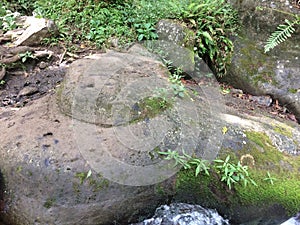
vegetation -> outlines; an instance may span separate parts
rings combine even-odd
[[[176,198],[182,199],[208,207],[222,209],[230,215],[233,211],[248,210],[255,205],[255,210],[263,210],[275,205],[284,207],[287,213],[293,215],[299,211],[300,201],[300,194],[299,189],[300,181],[299,176],[300,156],[290,156],[279,151],[273,146],[271,141],[266,134],[259,132],[247,131],[246,136],[248,140],[246,145],[241,149],[233,153],[231,149],[222,149],[219,154],[219,158],[210,165],[206,164],[208,168],[209,176],[203,170],[195,177],[195,166],[190,164],[190,156],[186,156],[184,152],[180,154],[169,151],[162,153],[166,158],[175,162],[179,158],[177,165],[183,165],[182,169],[178,173],[176,179]],[[231,190],[225,178],[222,182],[222,178],[226,175],[225,168],[227,167],[228,172],[231,170],[229,164],[233,165],[235,172],[239,166],[247,166],[247,173],[241,173],[245,176],[248,172],[247,180],[250,185],[245,186],[243,179],[232,183]],[[254,185],[251,180],[255,181]]]
[[[15,0],[11,1],[5,0],[0,12],[0,28],[11,29],[16,28],[15,16],[11,13],[17,11],[28,16],[32,13],[37,16],[51,19],[55,21],[59,28],[59,36],[44,41],[48,44],[65,44],[70,50],[76,46],[87,46],[106,47],[111,45],[116,41],[120,47],[132,42],[137,41],[156,39],[157,37],[155,25],[161,19],[175,19],[185,24],[196,33],[195,50],[207,61],[215,66],[215,71],[222,76],[226,71],[226,64],[230,61],[233,45],[227,35],[234,34],[238,27],[237,18],[237,14],[225,0],[138,0],[116,1],[104,1],[84,0],[80,1],[70,0],[66,1],[52,0],[36,0],[32,1],[26,0]]]
[[[270,9],[268,10],[273,10],[286,15],[287,17],[288,15],[291,19],[290,20],[286,19],[285,18],[284,24],[280,24],[277,28],[277,30],[272,33],[266,42],[264,46],[264,49],[265,53],[269,51],[277,46],[281,43],[287,40],[287,38],[291,37],[292,35],[295,31],[295,27],[298,25],[300,25],[300,17],[299,15],[283,11],[276,9]],[[258,10],[263,10],[267,8],[261,7],[257,7]]]
[[[288,38],[291,37],[292,33],[295,31],[295,27],[296,25],[300,25],[300,16],[296,16],[295,14],[295,19],[292,21],[287,20],[289,19],[285,19],[285,24],[280,24],[277,28],[277,30],[272,33],[268,39],[264,47],[266,53],[267,52],[269,51],[278,45],[283,42]]]
[[[239,183],[243,183],[245,187],[250,183],[257,186],[256,182],[250,177],[248,170],[248,166],[243,165],[239,162],[236,164],[230,161],[230,156],[228,155],[225,160],[219,159],[215,159],[212,167],[210,167],[209,162],[205,160],[195,157],[188,155],[183,151],[183,155],[181,155],[176,151],[169,150],[166,152],[158,152],[162,155],[166,155],[166,160],[174,160],[175,162],[174,167],[179,165],[186,169],[190,169],[194,168],[196,177],[201,173],[199,172],[203,172],[207,175],[210,175],[209,171],[220,175],[220,180],[225,183],[229,189],[232,189],[233,184]],[[272,178],[268,172],[269,176],[265,179],[272,183],[275,178]]]

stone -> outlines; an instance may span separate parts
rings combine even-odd
[[[238,37],[234,39],[234,44],[235,48],[231,64],[228,69],[228,75],[222,79],[237,88],[254,95],[270,95],[274,99],[278,99],[281,104],[287,107],[290,111],[294,113],[298,121],[300,121],[300,95],[299,88],[300,80],[299,76],[300,70],[299,64],[300,46],[296,43],[300,42],[299,29],[286,41],[267,53],[264,53],[263,47],[272,32],[276,30],[278,25],[284,23],[284,19],[293,19],[293,17],[289,17],[288,13],[299,14],[299,10],[288,4],[285,4],[281,1],[270,3],[266,1],[251,0],[245,1],[230,1],[238,11],[243,23],[243,27]]]
[[[41,41],[45,38],[50,36],[57,32],[57,27],[54,22],[55,21],[45,19],[43,18],[36,18],[32,16],[33,17],[26,17],[26,19],[23,26],[27,28],[24,31],[17,39],[13,44],[17,46],[21,45],[34,46],[39,45]]]
[[[159,40],[162,40],[167,41],[182,47],[185,47],[191,50],[194,50],[195,38],[195,33],[184,25],[183,23],[180,23],[173,20],[161,20],[157,23],[156,27],[156,31],[159,37]]]
[[[160,188],[164,187],[171,192],[174,187],[173,176],[179,168],[173,166],[173,162],[162,160],[157,152],[169,149],[185,149],[188,154],[198,146],[199,136],[205,135],[209,137],[200,144],[214,150],[209,154],[202,152],[204,158],[213,159],[218,151],[219,137],[212,135],[222,128],[210,122],[211,108],[205,99],[191,92],[183,98],[173,96],[173,90],[168,80],[168,71],[161,62],[137,54],[110,52],[76,61],[70,67],[64,83],[56,96],[49,95],[34,101],[29,105],[13,112],[11,116],[1,118],[0,129],[6,129],[5,135],[1,135],[0,164],[3,175],[7,178],[5,182],[7,193],[5,200],[8,211],[0,213],[3,220],[17,225],[37,223],[44,224],[108,224],[114,221],[126,224],[137,221],[140,214],[151,215],[158,203],[164,201],[166,192],[160,193]],[[139,103],[144,101],[157,106],[163,98],[168,99],[170,105],[153,114],[146,112],[152,108]],[[100,108],[107,108],[105,112],[99,113]],[[7,114],[12,111],[7,107]],[[201,112],[201,118],[197,116]]]
[[[299,125],[292,123],[285,123],[262,115],[248,116],[228,109],[217,86],[210,82],[187,86],[183,97],[176,96],[172,85],[168,80],[168,71],[165,65],[155,59],[146,56],[147,52],[140,54],[141,48],[136,47],[140,52],[118,52],[112,51],[75,61],[69,68],[65,81],[55,95],[49,94],[18,110],[7,107],[1,109],[0,120],[0,130],[3,131],[0,137],[0,168],[5,180],[5,188],[2,202],[6,210],[0,212],[0,216],[4,221],[18,225],[31,224],[106,224],[115,223],[126,224],[139,222],[140,218],[152,215],[157,205],[166,203],[171,199],[175,202],[190,202],[217,209],[219,213],[236,219],[237,224],[251,220],[272,217],[286,218],[287,211],[294,211],[300,202],[293,186],[284,186],[291,181],[296,188],[299,183],[298,163],[300,131]],[[218,174],[211,175],[212,183],[208,183],[206,175],[195,177],[195,172],[182,170],[173,161],[165,160],[159,152],[171,150],[199,157],[211,161],[228,153],[239,158],[247,156],[253,166],[261,173],[283,171],[287,177],[285,182],[276,182],[276,186],[262,185],[264,192],[275,189],[271,201],[258,191],[253,194],[253,186],[243,189],[238,185],[230,191],[218,178]],[[246,202],[249,193],[255,196]],[[296,197],[291,202],[287,196]],[[285,190],[285,195],[278,191]]]
[[[17,97],[18,98],[23,97],[21,96],[26,96],[31,95],[39,91],[38,90],[36,87],[34,87],[27,86],[23,88],[19,93]]]
[[[182,23],[172,20],[160,20],[156,26],[156,31],[158,35],[158,40],[147,41],[143,44],[151,49],[155,53],[162,57],[165,60],[169,60],[170,64],[177,68],[181,68],[184,72],[190,74],[194,72],[195,65],[194,54],[195,33],[190,29]]]

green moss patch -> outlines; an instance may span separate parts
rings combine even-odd
[[[291,128],[283,124],[279,125],[280,124],[276,124],[275,126],[274,124],[274,130],[275,132],[291,138],[292,138],[293,135],[292,134]]]
[[[131,113],[131,118],[130,123],[135,123],[146,120],[146,119],[153,118],[160,114],[164,111],[172,107],[171,103],[165,99],[161,97],[146,97],[132,106]]]
[[[271,141],[265,133],[248,131],[246,133],[248,141],[244,148],[236,152],[231,151],[227,149],[223,149],[219,157],[223,159],[226,155],[230,154],[233,161],[242,161],[241,158],[246,156],[252,161],[249,164],[249,176],[256,182],[257,186],[249,183],[246,187],[242,183],[235,183],[230,191],[225,183],[221,181],[220,176],[215,170],[211,171],[210,176],[201,174],[197,177],[194,176],[194,170],[184,170],[179,172],[177,176],[176,188],[177,192],[175,200],[181,200],[203,205],[203,206],[215,208],[225,214],[234,215],[236,209],[253,207],[259,211],[270,208],[275,205],[279,205],[285,208],[286,212],[291,215],[297,213],[300,207],[300,156],[291,156],[284,153],[280,152],[273,146]]]

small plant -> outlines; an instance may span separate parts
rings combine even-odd
[[[269,170],[267,173],[267,177],[263,179],[265,180],[263,181],[266,181],[270,183],[272,184],[270,185],[274,185],[274,181],[278,180],[277,179],[273,177],[271,177],[270,172],[269,174]]]
[[[195,166],[196,167],[195,171],[195,175],[196,177],[198,176],[200,172],[205,171],[203,172],[207,175],[209,175],[209,168],[210,170],[209,164],[207,160],[200,159],[195,157],[193,157],[187,154],[183,151],[183,155],[181,155],[176,151],[169,150],[166,152],[158,152],[159,154],[164,155],[166,156],[165,160],[174,160],[175,162],[174,166],[179,166],[177,165],[183,166],[184,169],[190,169]]]
[[[35,57],[32,52],[28,51],[24,52],[26,53],[20,53],[19,56],[21,59],[22,63],[26,62],[28,59],[35,59]]]
[[[214,160],[214,166],[212,167],[215,171],[221,175],[221,181],[226,183],[229,189],[232,189],[233,184],[242,182],[246,188],[248,182],[256,186],[257,186],[256,182],[251,178],[248,172],[248,167],[241,165],[241,163],[234,164],[230,162],[230,156],[227,156],[225,160],[219,159]],[[211,170],[210,166],[208,161],[187,155],[183,150],[183,155],[181,155],[176,151],[169,150],[166,152],[157,152],[160,154],[166,156],[166,160],[175,160],[175,166],[181,165],[185,169],[190,169],[196,166],[195,171],[195,176],[198,176],[200,172],[204,172],[206,175],[210,175],[209,170]]]
[[[189,161],[189,163],[196,166],[195,173],[196,178],[199,174],[199,173],[203,171],[207,176],[211,175],[209,173],[209,169],[210,169],[208,161],[206,160],[201,159],[197,158],[191,158]]]
[[[5,84],[5,80],[0,80],[0,86],[1,86]]]
[[[248,171],[248,167],[246,166],[241,165],[240,161],[236,164],[229,162],[230,158],[229,154],[225,160],[219,159],[213,160],[216,164],[214,167],[216,168],[218,172],[221,176],[221,181],[225,182],[230,190],[232,188],[233,183],[243,182],[244,186],[246,187],[249,182],[256,186],[258,185],[250,178]]]
[[[6,9],[3,5],[0,9],[0,29],[3,29],[5,31],[12,30],[17,28],[16,19],[20,14],[16,12],[11,12],[10,10],[6,10]]]
[[[156,98],[160,98],[161,100],[160,102],[159,100],[160,108],[165,109],[168,107],[168,92],[166,88],[159,88],[155,89],[154,97]]]
[[[265,53],[269,51],[274,48],[281,43],[287,40],[287,38],[291,37],[292,33],[295,31],[295,27],[296,25],[300,25],[300,16],[295,19],[296,20],[290,21],[287,19],[285,19],[285,24],[281,24],[278,26],[276,31],[271,34],[266,43],[264,47],[264,49]]]
[[[174,167],[179,166],[177,165],[183,166],[184,169],[190,169],[191,167],[191,166],[188,161],[190,157],[189,155],[185,154],[184,150],[183,153],[183,155],[181,155],[176,151],[169,150],[166,152],[158,152],[159,154],[164,155],[166,156],[165,160],[174,160],[175,162]]]
[[[291,13],[277,9],[273,9],[262,7],[256,7],[257,10],[269,10],[276,11],[280,13],[285,14],[293,18],[292,21],[285,19],[284,24],[280,24],[277,28],[277,30],[272,33],[266,42],[264,46],[264,51],[265,53],[269,51],[288,39],[295,31],[295,27],[300,24],[300,16],[296,14]]]
[[[179,97],[183,98],[185,93],[186,93],[186,89],[184,85],[181,81],[182,77],[182,70],[180,68],[176,68],[174,72],[172,73],[170,73],[169,80],[171,82],[173,91],[175,96],[179,96]]]
[[[134,24],[135,30],[136,28],[137,36],[138,41],[141,41],[145,39],[148,40],[157,39],[158,37],[157,33],[155,31],[157,30],[154,27],[155,24],[153,23],[143,23],[139,24]]]
[[[92,173],[92,171],[90,170],[87,172],[80,172],[76,173],[75,177],[79,178],[80,182],[80,184],[84,184],[82,183],[87,179],[91,177]]]

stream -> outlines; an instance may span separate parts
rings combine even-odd
[[[155,213],[153,217],[145,220],[139,223],[130,225],[232,225],[228,219],[224,219],[215,209],[206,209],[199,205],[194,205],[183,203],[173,203],[170,205],[163,205],[157,208]],[[300,225],[300,211],[297,215],[284,222],[283,221],[267,220],[251,221],[239,225]]]
[[[235,225],[230,223],[228,219],[224,219],[215,209],[206,209],[199,205],[195,205],[183,203],[173,203],[169,205],[163,205],[157,208],[153,217],[145,220],[141,222],[129,225]],[[244,223],[238,225],[300,225],[300,211],[297,215],[285,221],[266,220],[252,221]],[[0,221],[0,225],[8,225],[4,223]],[[9,224],[10,225],[14,224]]]

